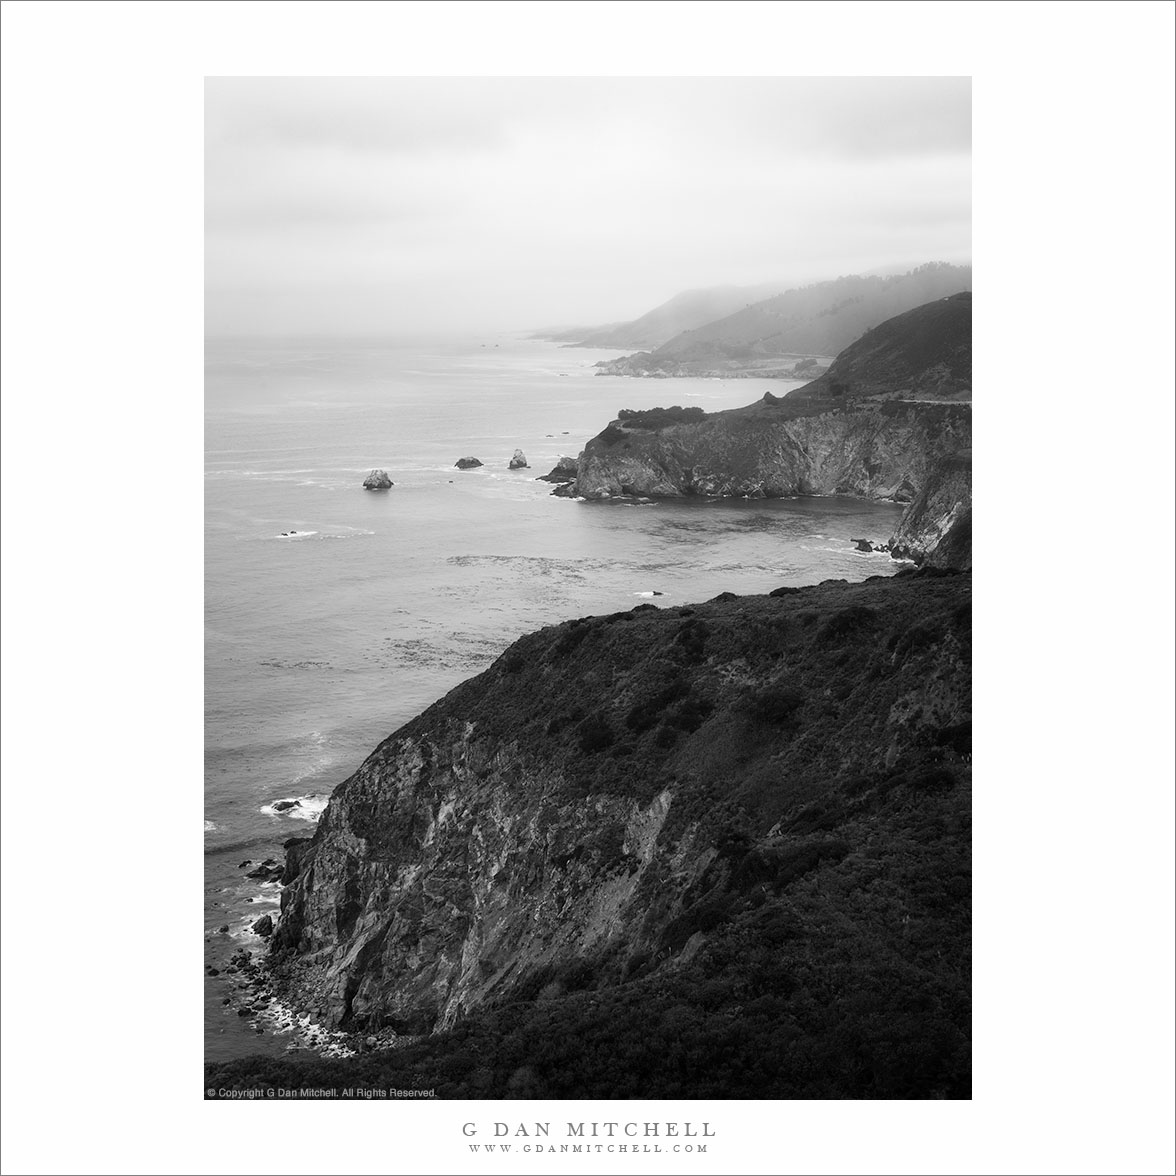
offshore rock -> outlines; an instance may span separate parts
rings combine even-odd
[[[382,490],[391,488],[394,484],[385,470],[380,469],[376,469],[371,471],[364,481],[363,486],[364,490]]]
[[[578,459],[568,456],[561,456],[558,460],[556,465],[548,474],[539,476],[536,480],[554,483],[561,483],[574,482],[578,474]]]
[[[526,458],[522,450],[516,448],[508,464],[509,469],[514,469],[529,468]]]
[[[265,915],[252,925],[252,929],[255,933],[264,938],[272,935],[274,928],[273,918],[269,915]]]
[[[471,456],[467,456],[458,459],[454,467],[463,470],[481,467],[484,463],[475,457]]]

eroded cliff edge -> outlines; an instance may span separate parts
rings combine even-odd
[[[580,457],[576,494],[590,500],[632,495],[656,497],[705,496],[790,497],[800,495],[842,494],[909,503],[939,459],[971,447],[971,406],[967,404],[925,404],[902,401],[871,401],[848,408],[817,405],[800,408],[767,392],[765,398],[744,408],[708,415],[702,420],[649,429],[618,419],[588,443]]]
[[[876,326],[842,351],[825,374],[782,397],[766,392],[757,403],[714,414],[678,407],[622,413],[587,444],[579,459],[576,483],[560,492],[590,500],[624,497],[730,496],[780,498],[806,495],[850,495],[909,504],[889,547],[899,556],[945,566],[970,567],[971,460],[971,293],[963,292],[910,310]]]
[[[657,1053],[666,1010],[721,1022],[724,1034],[768,1016],[786,1069],[814,1049],[845,1053],[827,1034],[854,1021],[854,992],[884,988],[878,1032],[857,1026],[862,1042],[843,1064],[885,1068],[888,1050],[926,1048],[916,1040],[933,1028],[935,1063],[901,1088],[941,1087],[960,1080],[966,1023],[968,785],[970,777],[970,576],[919,571],[853,585],[842,582],[668,610],[650,608],[570,622],[523,637],[487,671],[461,686],[386,740],[334,794],[313,840],[291,846],[274,955],[295,999],[330,1024],[419,1035],[453,1028],[498,1008],[556,1020],[570,1010],[606,1034],[615,1001],[638,1002],[648,1023],[647,1048]],[[833,1021],[820,991],[838,991]]]

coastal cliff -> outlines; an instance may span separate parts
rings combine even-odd
[[[932,468],[915,498],[905,511],[898,527],[890,542],[891,552],[897,558],[907,558],[936,567],[949,567],[963,570],[972,568],[971,535],[972,525],[971,452],[970,448],[943,458]]]
[[[825,373],[782,398],[766,392],[760,401],[739,409],[707,415],[695,407],[624,411],[586,446],[579,459],[574,495],[591,501],[619,497],[733,496],[763,498],[838,494],[909,504],[888,548],[896,557],[960,568],[971,566],[971,293],[963,292],[899,314],[867,332],[840,353]]]
[[[580,457],[576,494],[586,499],[604,499],[624,495],[657,497],[704,496],[790,497],[798,495],[842,494],[909,503],[939,458],[971,446],[970,405],[933,405],[896,401],[869,402],[851,409],[827,408],[806,412],[768,393],[764,399],[742,409],[707,415],[705,419],[649,430],[618,419],[588,443]]]
[[[360,1057],[309,1062],[244,1060],[211,1070],[210,1084],[435,1086],[449,1098],[968,1098],[969,1084],[969,894],[971,574],[971,404],[955,402],[970,384],[970,300],[934,303],[867,334],[799,394],[709,416],[698,407],[626,410],[586,447],[560,490],[595,499],[629,496],[850,494],[908,504],[889,550],[921,566],[854,584],[837,581],[662,610],[652,606],[555,625],[518,639],[497,661],[390,736],[336,789],[313,837],[287,843],[280,918],[269,937],[268,989],[299,1017],[349,1035]]]
[[[757,1081],[674,1062],[669,1073],[681,1096],[768,1097],[962,1097],[966,1027],[967,803],[970,755],[970,577],[913,571],[852,586],[841,581],[665,611],[650,606],[547,628],[517,641],[496,663],[389,737],[333,795],[315,836],[289,846],[281,917],[272,941],[273,970],[293,1003],[330,1025],[362,1033],[393,1031],[419,1042],[381,1055],[385,1069],[442,1067],[454,1096],[569,1097],[607,1088],[608,1060],[586,1051],[582,1037],[618,1035],[643,1059],[626,1073],[650,1097],[661,1097],[656,1067],[718,1033],[740,1059],[758,1057]],[[888,992],[881,1011],[871,996],[871,1025],[855,1021],[854,993],[865,981]],[[471,1060],[471,1033],[491,1051]],[[820,991],[838,990],[835,1018]],[[247,1064],[233,1064],[217,1080],[247,1073]],[[838,1033],[859,1042],[848,1054]]]

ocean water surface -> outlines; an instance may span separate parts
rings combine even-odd
[[[784,381],[597,377],[592,364],[617,354],[503,336],[457,339],[210,340],[206,348],[205,626],[205,935],[206,977],[206,1057],[210,1060],[314,1046],[331,1051],[331,1038],[276,1005],[260,1015],[238,1016],[242,1001],[231,957],[243,948],[259,958],[266,944],[250,928],[263,914],[277,915],[279,886],[246,877],[262,862],[281,859],[283,841],[310,833],[330,794],[383,738],[467,677],[481,671],[521,634],[572,617],[613,612],[648,601],[666,606],[835,578],[854,580],[898,570],[886,555],[856,553],[853,537],[888,538],[901,508],[843,498],[594,504],[551,497],[552,485],[534,480],[565,454],[573,456],[622,409],[679,403],[724,410],[797,385]],[[367,472],[386,468],[396,486],[385,493],[361,489]],[[523,448],[531,469],[507,470],[514,449]],[[453,463],[470,454],[486,465],[460,472]]]

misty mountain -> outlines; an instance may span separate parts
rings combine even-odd
[[[833,357],[873,327],[906,311],[971,288],[972,267],[930,262],[904,274],[847,276],[790,290],[738,310],[721,319],[682,331],[656,349],[599,365],[606,374],[650,374],[673,375],[722,374],[761,369],[787,357]]]
[[[781,282],[752,286],[724,286],[691,290],[679,294],[635,320],[607,325],[582,332],[569,331],[547,337],[576,346],[653,349],[661,346],[682,333],[731,315],[779,292],[787,286],[787,282]]]
[[[788,401],[855,398],[894,395],[910,400],[971,400],[972,347],[972,292],[964,291],[900,314],[869,330],[840,353],[824,375],[787,394]]]

